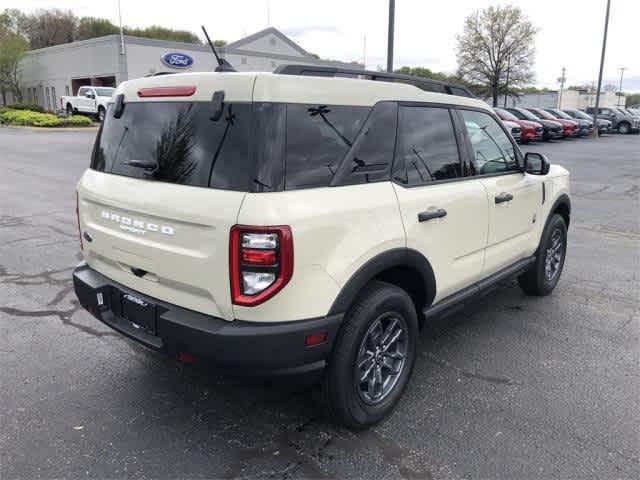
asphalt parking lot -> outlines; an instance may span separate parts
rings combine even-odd
[[[579,139],[527,146],[525,150],[540,151],[571,170],[573,211],[566,270],[552,297],[526,298],[512,281],[422,335],[418,362],[409,388],[394,415],[373,430],[357,434],[327,424],[317,413],[309,392],[282,385],[261,385],[227,377],[203,365],[185,365],[148,351],[114,333],[78,308],[72,289],[71,272],[80,259],[75,220],[75,182],[86,167],[95,132],[45,132],[0,128],[0,478],[215,478],[220,477],[315,478],[640,478],[640,376],[640,135],[613,135],[599,139]]]

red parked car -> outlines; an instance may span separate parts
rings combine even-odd
[[[551,120],[561,124],[563,128],[563,137],[565,138],[579,135],[579,125],[576,121],[557,118],[544,110],[539,108],[535,108],[531,107],[526,109],[538,117],[542,119]]]
[[[504,121],[509,121],[517,123],[521,129],[521,133],[520,142],[525,144],[531,141],[541,141],[543,138],[543,127],[540,123],[528,120],[519,119],[511,113],[501,108],[494,108],[495,112],[500,119]]]

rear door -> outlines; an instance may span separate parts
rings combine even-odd
[[[486,191],[481,181],[465,178],[461,160],[461,153],[453,125],[453,120],[449,109],[437,106],[427,106],[401,105],[399,111],[398,133],[394,169],[394,186],[400,207],[407,238],[407,247],[419,251],[430,261],[437,281],[435,302],[479,280],[482,270],[484,251],[487,239],[488,212]]]
[[[84,257],[90,266],[108,277],[137,291],[182,307],[230,320],[232,316],[229,281],[229,235],[251,180],[248,176],[251,169],[249,152],[252,111],[251,103],[225,102],[223,113],[218,120],[213,120],[211,102],[154,101],[126,103],[121,118],[114,118],[111,108],[97,139],[91,166],[78,185],[81,229],[92,239],[84,242]]]
[[[487,113],[473,110],[459,110],[459,114],[464,122],[470,156],[470,174],[479,179],[486,189],[489,214],[488,240],[483,271],[483,278],[533,253],[531,249],[535,243],[533,239],[534,229],[538,221],[542,202],[542,185],[539,177],[523,174],[519,164],[519,153],[513,141],[495,119]]]

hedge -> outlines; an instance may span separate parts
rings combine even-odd
[[[45,113],[45,109],[41,106],[37,104],[27,103],[22,103],[20,104],[16,104],[8,105],[4,108],[6,108],[14,110],[27,110],[41,113]]]
[[[0,123],[10,125],[45,127],[85,126],[90,126],[92,122],[88,117],[77,115],[61,118],[49,113],[43,113],[25,110],[17,110],[9,108],[3,108],[0,112]]]

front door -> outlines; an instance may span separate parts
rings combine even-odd
[[[457,140],[450,111],[446,108],[426,106],[399,106],[398,135],[394,168],[394,185],[400,208],[407,239],[407,247],[423,254],[431,264],[436,278],[436,302],[479,280],[482,273],[484,251],[487,240],[488,210],[486,190],[480,180],[464,178]]]
[[[531,254],[531,248],[535,243],[532,238],[540,212],[542,201],[542,185],[539,177],[522,173],[513,141],[493,117],[487,113],[470,110],[459,110],[465,124],[471,152],[471,172],[480,180],[486,189],[489,212],[489,228],[483,275],[485,277]]]

